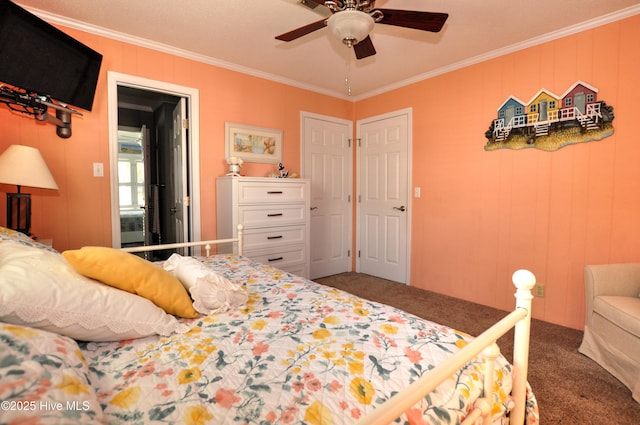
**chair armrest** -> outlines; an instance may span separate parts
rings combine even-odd
[[[618,264],[590,265],[585,266],[585,282],[587,294],[591,291],[591,298],[603,295],[625,296],[638,297],[640,294],[640,263],[622,263]]]
[[[591,327],[593,318],[593,306],[595,297],[604,295],[639,297],[640,293],[640,263],[621,263],[619,264],[589,265],[585,266],[585,300],[586,326]]]

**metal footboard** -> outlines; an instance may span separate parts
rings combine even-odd
[[[132,253],[181,248],[200,246],[204,246],[206,256],[210,255],[212,245],[228,243],[237,243],[237,254],[242,256],[243,248],[243,225],[239,224],[237,227],[237,237],[233,238],[214,240],[190,242],[177,243],[154,245],[123,248],[119,249],[122,251]]]
[[[383,404],[358,421],[356,425],[388,425],[446,380],[484,350],[487,364],[484,383],[484,397],[476,401],[475,408],[462,424],[470,424],[482,416],[484,425],[490,424],[493,398],[494,364],[499,352],[496,341],[514,326],[513,380],[512,397],[516,405],[510,414],[510,424],[515,425],[524,425],[529,348],[532,297],[531,290],[536,282],[534,274],[526,270],[518,270],[513,275],[512,280],[517,289],[515,294],[516,302],[516,309],[484,332],[458,352],[407,387]]]

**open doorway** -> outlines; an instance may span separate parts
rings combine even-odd
[[[181,153],[182,149],[174,149],[174,136],[178,130],[174,129],[174,125],[183,125],[173,121],[174,110],[180,107],[183,98],[164,93],[123,86],[118,86],[118,181],[121,240],[121,246],[126,247],[184,242],[184,233],[188,233],[188,221],[184,222],[180,204],[185,195],[182,189],[182,159],[172,157]],[[186,224],[187,231],[182,230]]]
[[[193,128],[192,107],[197,91],[163,83],[110,73],[109,80],[111,179],[112,193],[112,235],[114,247],[156,245],[200,239],[199,202],[199,182],[197,130]],[[166,259],[172,252],[158,251],[151,260]]]

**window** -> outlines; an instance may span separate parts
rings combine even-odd
[[[595,95],[591,93],[589,94],[587,94],[586,99],[588,103],[593,103],[595,100]]]
[[[523,108],[522,106],[518,106],[517,108],[516,106],[515,113],[518,115],[522,115],[523,113]]]
[[[138,209],[144,207],[145,203],[144,184],[144,164],[141,158],[121,158],[118,161],[119,195],[119,200],[121,209]]]
[[[549,103],[549,108],[552,109],[556,109],[556,102],[555,100],[551,100]]]
[[[565,102],[565,107],[569,107],[573,105],[572,99],[571,97],[567,97],[566,99],[565,97],[564,104]]]
[[[531,104],[530,107],[530,112],[533,113],[537,112],[537,104]]]
[[[119,128],[118,133],[118,170],[119,198],[120,210],[133,212],[142,213],[142,209],[145,205],[145,172],[144,168],[143,133],[141,129],[133,128]]]

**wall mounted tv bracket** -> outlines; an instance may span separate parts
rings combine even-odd
[[[81,113],[65,106],[55,104],[51,98],[4,85],[0,85],[0,102],[6,104],[8,108],[14,111],[34,116],[37,121],[47,121],[56,125],[56,134],[61,138],[67,138],[71,137],[71,117],[73,113],[82,116]],[[49,108],[55,109],[55,117],[48,113]]]

